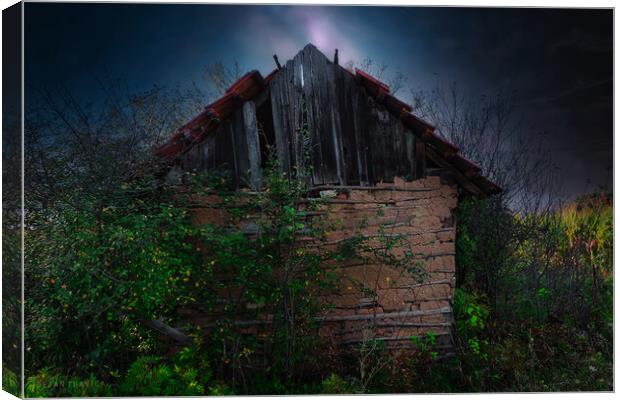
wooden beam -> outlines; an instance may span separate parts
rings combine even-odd
[[[273,58],[276,64],[278,70],[280,70],[282,68],[280,63],[276,54],[275,55],[274,53]]]
[[[244,132],[246,136],[247,150],[250,168],[249,175],[251,188],[254,190],[259,190],[261,186],[261,157],[259,133],[257,123],[255,103],[252,101],[248,101],[243,106],[243,124]]]
[[[404,311],[385,313],[350,315],[327,317],[320,317],[316,318],[317,322],[325,322],[348,321],[356,321],[365,320],[382,319],[397,318],[421,316],[444,314],[451,314],[452,312],[451,307],[442,307],[444,308],[433,309],[422,311]]]
[[[471,179],[472,178],[480,174],[481,168],[476,164],[462,156],[458,154],[451,154],[445,158],[460,171],[467,177]]]
[[[280,168],[290,177],[291,168],[289,150],[289,128],[288,123],[289,119],[287,103],[289,99],[282,98],[287,96],[286,89],[287,91],[286,82],[287,77],[286,74],[290,73],[290,69],[288,68],[276,75],[269,85],[269,95],[271,103],[272,117],[277,156],[280,164]]]
[[[145,322],[145,325],[171,338],[181,344],[189,344],[192,342],[192,338],[176,328],[171,327],[163,322],[162,318],[150,320]]]
[[[393,191],[416,192],[423,192],[432,191],[436,189],[423,187],[413,188],[409,188],[394,186],[358,186],[336,185],[319,185],[317,186],[313,186],[308,189],[307,192],[313,192],[325,190],[332,190],[347,191],[354,190],[377,191]]]
[[[314,320],[319,323],[324,323],[342,321],[352,321],[367,320],[380,319],[401,318],[432,315],[451,314],[452,312],[451,307],[444,307],[442,308],[433,309],[422,311],[403,311],[384,313],[352,315],[338,316],[333,316],[315,317]],[[245,326],[268,325],[273,323],[273,319],[266,319],[262,320],[245,320],[233,321],[234,326]],[[210,328],[218,325],[215,323],[208,323],[200,325],[204,328]]]
[[[480,186],[485,192],[486,193],[490,195],[502,193],[503,189],[485,177],[481,175],[475,175],[474,180],[478,186]]]
[[[435,151],[430,148],[426,148],[426,154],[429,159],[430,160],[441,167],[448,169],[463,188],[472,194],[479,197],[485,197],[485,193],[476,185],[453,166],[446,160],[438,155]]]
[[[341,343],[343,344],[354,344],[373,341],[392,342],[396,341],[410,342],[410,336],[390,336],[388,337],[380,337],[365,339],[366,338],[352,339],[346,340]],[[434,332],[434,336],[449,336],[452,334],[449,332]],[[408,325],[395,325],[395,327],[405,327]],[[448,348],[452,348],[451,346]]]
[[[414,158],[415,164],[414,173],[415,171],[414,178],[417,179],[422,179],[426,177],[426,145],[423,141],[419,140],[415,140],[415,154]]]

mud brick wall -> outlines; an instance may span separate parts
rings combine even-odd
[[[398,238],[398,244],[391,250],[392,254],[401,256],[407,251],[411,252],[418,271],[411,273],[405,265],[397,267],[352,260],[336,268],[341,277],[337,292],[326,296],[323,300],[333,305],[325,315],[320,316],[322,335],[340,343],[355,344],[371,339],[385,341],[387,346],[393,348],[409,348],[413,345],[409,338],[414,335],[420,336],[433,331],[437,336],[438,349],[447,354],[451,348],[452,303],[455,283],[455,209],[457,205],[457,190],[455,186],[442,183],[439,177],[429,177],[424,179],[407,182],[396,178],[393,183],[383,184],[367,189],[336,190],[334,198],[326,201],[330,209],[329,217],[341,223],[341,228],[331,234],[332,239],[329,243],[337,243],[352,235],[362,235],[374,246],[380,248],[387,238]]]
[[[336,344],[359,344],[370,339],[384,341],[388,348],[401,349],[413,348],[410,336],[424,336],[428,331],[437,335],[437,350],[445,355],[451,352],[452,302],[455,284],[455,210],[457,206],[457,186],[440,181],[440,177],[429,177],[409,182],[396,178],[393,183],[382,183],[366,188],[347,186],[317,188],[318,200],[333,229],[329,231],[325,247],[336,246],[354,236],[362,235],[370,245],[381,251],[386,239],[398,239],[398,244],[389,251],[400,258],[409,252],[413,257],[410,264],[397,267],[366,260],[351,260],[331,266],[339,278],[337,288],[322,294],[319,300],[329,305],[327,311],[316,317],[320,324],[320,335]],[[225,211],[213,208],[195,210],[196,223],[214,222],[225,218]],[[247,319],[239,315],[239,325],[247,328],[249,332],[260,332],[269,318]],[[215,320],[212,316],[199,319],[206,325]]]

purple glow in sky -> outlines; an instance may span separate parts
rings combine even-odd
[[[339,18],[339,13],[334,13],[335,8],[297,7],[288,7],[284,10],[271,11],[265,9],[250,13],[247,17],[247,24],[235,34],[236,47],[244,53],[263,61],[275,52],[282,62],[292,58],[296,53],[308,43],[312,43],[329,57],[333,55],[335,49],[339,49],[340,60],[342,64],[352,61],[359,61],[371,55],[361,42],[368,32],[360,32],[360,21],[352,18]],[[268,63],[264,68],[263,73],[273,68],[273,63]]]

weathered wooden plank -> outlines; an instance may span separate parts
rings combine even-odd
[[[312,111],[312,115],[309,115],[309,120],[313,121],[314,128],[318,137],[320,145],[322,161],[320,168],[322,173],[323,184],[334,183],[340,183],[338,172],[338,157],[332,129],[333,122],[331,114],[331,110],[334,106],[331,102],[331,97],[329,93],[328,70],[331,64],[328,59],[313,46],[308,44],[301,53],[304,55],[304,92]],[[313,182],[317,184],[320,182]]]
[[[302,140],[303,146],[303,159],[319,157],[315,160],[306,160],[313,169],[313,177],[310,183],[335,182],[330,176],[335,172],[334,166],[328,167],[333,147],[329,145],[326,135],[328,131],[327,117],[328,113],[325,97],[326,92],[325,79],[326,58],[312,46],[307,46],[302,53],[299,60],[300,65],[298,69],[300,76],[301,86],[300,91],[303,101],[303,124],[305,136]]]
[[[232,144],[232,148],[229,150],[232,154],[233,160],[234,174],[235,186],[238,188],[246,185],[248,173],[250,167],[249,162],[247,138],[244,129],[244,118],[242,109],[237,109],[233,114],[227,127],[230,133]]]
[[[415,141],[415,170],[414,179],[422,179],[426,177],[426,144],[416,136]]]
[[[411,188],[395,186],[364,186],[342,185],[321,185],[319,186],[314,186],[308,189],[309,192],[313,192],[325,190],[338,190],[345,191],[356,190],[377,191],[393,191],[416,192],[430,192],[436,190],[435,188],[425,187],[421,187]]]
[[[232,129],[232,122],[229,119],[222,124],[222,132],[217,132],[215,136],[213,157],[215,164],[215,168],[222,171],[229,171],[236,179],[236,172],[234,147]]]
[[[343,185],[347,184],[347,173],[345,168],[342,132],[341,127],[341,106],[338,101],[338,98],[336,94],[336,69],[340,69],[340,66],[327,62],[326,67],[327,77],[327,83],[329,98],[329,106],[331,121],[331,136],[333,143],[334,152],[336,160],[336,172],[338,176],[339,183]]]
[[[354,132],[356,144],[356,153],[358,164],[360,180],[360,184],[364,186],[374,184],[374,170],[372,162],[372,155],[370,151],[368,138],[370,137],[368,119],[370,116],[368,97],[364,88],[357,88],[354,92],[352,109],[353,113],[354,128]]]
[[[215,134],[206,138],[202,145],[202,158],[203,156],[202,164],[202,168],[206,169],[210,169],[215,167],[214,157],[215,145],[215,136],[223,130],[221,127],[216,130]]]
[[[427,148],[426,150],[426,155],[431,161],[440,166],[450,171],[454,177],[461,185],[465,189],[476,196],[480,197],[484,197],[484,192],[476,185],[472,181],[465,177],[462,173],[452,166],[445,160],[443,159],[432,150]]]
[[[200,170],[202,161],[201,152],[200,146],[194,146],[187,151],[181,158],[182,168],[183,170],[188,171]]]
[[[452,311],[450,307],[442,307],[444,308],[433,309],[422,311],[400,311],[387,313],[365,314],[355,315],[333,316],[315,317],[315,321],[320,323],[325,322],[354,321],[375,320],[412,317],[433,315],[452,314]],[[267,319],[263,320],[242,320],[233,322],[237,325],[242,326],[266,324],[272,323],[272,320]],[[203,327],[208,327],[215,326],[215,323],[208,324],[203,324]]]
[[[288,94],[291,104],[290,112],[291,126],[289,149],[291,156],[291,167],[293,172],[297,175],[304,174],[306,153],[304,143],[304,135],[307,133],[304,128],[307,117],[305,111],[305,96],[303,92],[304,79],[303,62],[303,54],[301,59],[294,60],[293,65],[287,72],[288,75],[287,82],[291,82],[288,86]]]
[[[321,68],[321,60],[317,60],[316,49],[309,45],[293,59],[288,61],[271,82],[272,100],[272,111],[279,157],[282,163],[287,165],[285,171],[292,175],[295,171],[304,172],[309,152],[314,171],[313,182],[318,183],[325,183],[324,173],[330,169],[335,170],[333,163],[327,169],[323,160],[323,147],[329,151],[324,133],[328,131],[324,118],[326,114],[325,97],[327,86],[323,84],[326,75],[325,68]]]
[[[342,157],[344,170],[344,174],[347,184],[361,184],[360,174],[361,166],[358,157],[354,106],[356,95],[357,85],[352,76],[339,66],[334,65],[335,83],[336,105],[339,110],[340,127],[342,148]]]
[[[371,116],[369,120],[370,143],[369,147],[372,155],[372,164],[375,171],[374,180],[388,182],[392,181],[397,172],[397,166],[394,160],[394,130],[393,121],[388,111],[381,105],[370,99],[371,109]]]
[[[187,335],[178,328],[174,328],[170,326],[163,322],[163,318],[158,318],[144,321],[145,325],[173,339],[179,343],[185,345],[191,344],[193,340],[192,337]]]
[[[390,182],[397,176],[413,179],[419,177],[424,165],[412,133],[383,105],[367,94],[365,89],[348,73],[341,67],[331,62],[312,45],[308,45],[282,68],[270,82],[271,102],[277,152],[284,171],[292,176],[296,170],[304,170],[308,152],[313,166],[312,185],[346,184],[372,185],[379,181]],[[303,132],[308,132],[311,138],[304,138]]]
[[[206,137],[204,141],[196,145],[183,155],[182,160],[183,169],[187,171],[202,171],[216,169],[229,169],[233,173],[235,172],[234,167],[234,149],[232,146],[232,137],[230,121],[221,124],[213,134]]]
[[[257,123],[255,102],[249,101],[243,105],[243,119],[244,131],[246,139],[247,152],[249,168],[249,181],[251,189],[258,190],[261,186],[261,164],[260,141]]]
[[[324,317],[320,317],[316,318],[317,322],[338,321],[348,321],[371,320],[398,318],[433,315],[444,314],[450,314],[453,312],[449,306],[437,309],[433,309],[422,311],[401,311],[386,313],[367,314]]]
[[[277,145],[278,137],[282,135],[283,128],[282,127],[282,122],[280,110],[281,110],[281,103],[279,89],[280,74],[276,74],[273,79],[269,83],[269,96],[270,100],[271,116],[273,124],[274,132],[274,137]]]
[[[303,50],[299,55],[303,63],[303,84],[302,91],[305,101],[304,105],[305,107],[306,125],[310,139],[310,147],[309,151],[311,155],[312,177],[312,184],[323,184],[327,182],[324,175],[323,146],[321,135],[320,125],[316,122],[320,121],[321,111],[315,98],[314,87],[313,83],[315,74],[309,57],[305,57]]]
[[[415,140],[416,142],[415,136],[411,131],[407,130],[405,132],[406,161],[407,165],[408,177],[412,180],[416,179],[416,161]]]
[[[394,342],[394,341],[399,342],[403,342],[410,343],[410,337],[404,336],[390,336],[388,337],[376,337],[372,338],[373,341]],[[364,342],[370,340],[363,338],[358,338],[354,339],[350,339],[342,342],[342,344],[355,344]],[[449,336],[452,334],[449,332],[434,332],[434,336]],[[400,327],[404,327],[407,325],[402,325]],[[446,348],[452,348],[451,346]]]
[[[395,176],[409,178],[409,172],[407,154],[406,132],[404,127],[400,121],[394,118],[392,114],[390,114],[390,124],[392,128],[393,142],[393,158],[395,165]]]
[[[290,130],[288,114],[288,100],[286,92],[286,74],[284,70],[282,70],[270,81],[270,90],[271,104],[274,132],[276,147],[276,154],[283,172],[290,174],[290,159],[288,147],[288,138],[287,134]]]

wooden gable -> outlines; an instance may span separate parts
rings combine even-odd
[[[353,184],[370,185],[379,181],[392,181],[395,176],[411,178],[416,177],[415,146],[416,137],[382,105],[378,104],[347,70],[329,60],[312,45],[308,45],[282,68],[269,83],[269,88],[277,152],[286,172],[293,174],[296,166],[304,166],[304,154],[310,154],[313,168],[312,184],[316,185],[327,184]]]
[[[256,71],[250,71],[229,88],[223,96],[178,130],[155,154],[175,170],[196,171],[222,169],[231,172],[237,187],[260,188],[261,168],[265,166],[268,148],[274,148],[283,171],[292,177],[312,166],[311,176],[305,176],[311,185],[349,185],[372,186],[380,182],[392,182],[396,176],[409,181],[427,176],[426,164],[447,171],[467,193],[482,197],[502,192],[500,188],[482,175],[480,167],[460,154],[459,149],[436,133],[431,125],[414,115],[410,106],[390,94],[388,86],[362,71],[356,69],[355,74],[328,59],[310,43],[290,61],[264,78]]]

